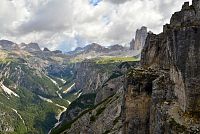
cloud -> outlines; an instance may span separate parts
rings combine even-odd
[[[130,0],[106,0],[115,4],[120,4],[124,3],[128,1],[132,1]]]
[[[18,43],[23,42],[38,42],[41,47],[47,47],[53,50],[58,49],[68,51],[76,47],[85,45],[94,42],[105,45],[118,44],[126,44],[130,42],[134,36],[136,29],[144,25],[148,27],[152,32],[159,33],[162,29],[162,25],[168,22],[172,14],[176,11],[180,10],[182,5],[185,0],[173,1],[175,0],[58,0],[2,0],[0,7],[0,37],[6,39],[12,40]]]
[[[70,29],[72,25],[72,17],[71,13],[73,10],[70,4],[67,0],[58,0],[60,1],[51,0],[46,3],[40,8],[36,9],[29,19],[29,20],[23,23],[19,28],[20,32],[25,33],[33,32],[35,31],[39,32],[48,31],[55,31],[53,32],[60,30]]]

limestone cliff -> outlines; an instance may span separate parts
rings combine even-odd
[[[141,50],[145,44],[146,39],[147,35],[147,27],[143,27],[145,26],[141,27],[141,29],[137,29],[135,37],[135,41],[130,43],[135,43],[131,45],[135,45],[133,47],[134,50]]]
[[[81,90],[84,94],[87,93],[92,93],[96,92],[97,89],[102,85],[104,81],[108,78],[110,72],[111,74],[112,70],[113,69],[109,70],[110,66],[111,66],[112,69],[112,65],[108,66],[110,65],[105,66],[105,65],[96,64],[95,62],[87,61],[82,61],[84,62],[76,63],[75,63],[73,67],[74,71],[75,78],[74,83],[75,83],[75,87],[77,90]]]
[[[132,39],[130,43],[130,50],[134,50],[135,43],[135,39]]]
[[[200,63],[200,42],[199,38],[200,34],[200,25],[199,21],[200,19],[199,15],[200,7],[199,9],[200,1],[194,0],[192,5],[190,7],[188,2],[185,3],[181,11],[174,14],[171,19],[171,23],[164,26],[163,33],[158,35],[150,34],[147,39],[147,42],[143,51],[142,64],[146,67],[165,69],[169,69],[170,73],[171,80],[175,83],[175,93],[178,98],[178,101],[184,111],[200,111],[200,87],[200,69],[199,71]]]

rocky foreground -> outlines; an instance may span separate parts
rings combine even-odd
[[[141,65],[131,65],[128,63],[119,66],[113,74],[103,83],[99,82],[97,83],[102,85],[95,88],[96,92],[93,105],[80,109],[75,103],[63,116],[61,121],[62,123],[52,130],[52,133],[64,133],[69,134],[73,133],[94,134],[120,133],[131,134],[177,134],[182,133],[186,134],[191,133],[195,134],[200,133],[200,65],[200,39],[200,0],[193,0],[192,5],[189,5],[189,2],[184,3],[182,10],[173,14],[170,23],[164,26],[162,33],[157,35],[149,33],[142,54]],[[86,93],[85,102],[90,101]],[[79,112],[74,114],[77,108],[79,108]],[[83,104],[86,104],[82,99]]]

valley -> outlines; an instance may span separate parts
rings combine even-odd
[[[60,53],[56,53],[51,51],[42,51],[36,43],[34,47],[27,45],[26,50],[16,47],[17,44],[4,40],[1,40],[0,45],[3,44],[1,48],[0,71],[1,82],[0,95],[0,118],[2,119],[0,125],[0,133],[7,133],[21,134],[32,133],[37,134],[46,133],[50,133],[52,129],[56,127],[61,123],[61,119],[71,102],[73,106],[73,101],[90,91],[90,86],[95,92],[102,81],[99,79],[103,74],[106,78],[112,72],[112,68],[124,61],[131,61],[138,60],[135,58],[119,58],[115,57],[95,58],[85,60],[78,62],[73,62],[73,55],[68,55]],[[10,45],[9,49],[3,45]],[[90,76],[87,77],[86,73],[91,73]],[[98,78],[100,83],[95,83]],[[83,85],[88,91],[82,88]],[[93,75],[95,77],[89,77]]]

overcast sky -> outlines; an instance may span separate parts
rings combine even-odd
[[[134,36],[136,29],[146,25],[152,32],[157,33],[161,32],[163,24],[168,23],[172,13],[181,9],[182,4],[186,0],[1,0],[0,9],[0,39],[6,39],[11,40],[17,43],[26,42],[24,43],[35,42],[39,43],[41,47],[47,47],[52,50],[56,49],[60,49],[64,51],[69,51],[79,46],[83,46],[89,43],[95,42],[104,45],[108,45],[119,44],[124,45],[129,43]]]

